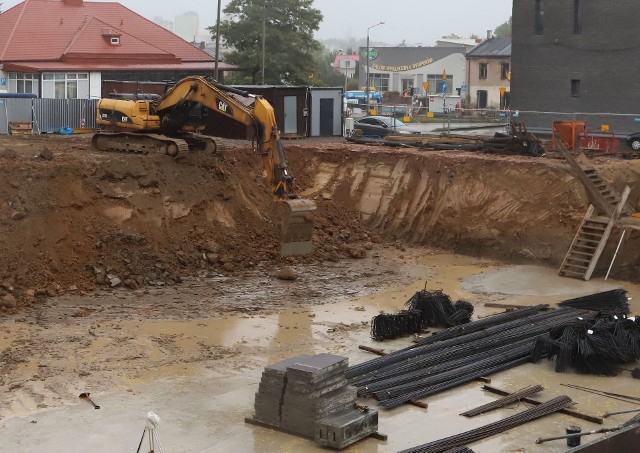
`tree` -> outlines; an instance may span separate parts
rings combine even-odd
[[[225,61],[240,66],[243,71],[228,78],[235,83],[247,83],[256,84],[262,80],[262,59],[263,19],[265,24],[265,83],[274,84],[312,85],[315,75],[317,53],[321,48],[320,43],[314,39],[313,34],[318,28],[323,16],[319,10],[312,8],[313,0],[231,0],[224,10],[226,17],[220,24],[220,34],[232,50],[225,53]],[[208,28],[215,40],[215,26]]]
[[[510,17],[507,21],[497,27],[494,32],[495,36],[503,38],[504,37],[512,37],[512,17]]]

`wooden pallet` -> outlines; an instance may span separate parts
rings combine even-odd
[[[32,135],[33,131],[32,124],[31,122],[9,122],[10,135]]]

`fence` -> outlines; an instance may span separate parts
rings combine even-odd
[[[9,122],[32,122],[34,133],[52,133],[66,127],[77,129],[84,128],[97,129],[96,114],[98,100],[78,99],[26,99],[0,98],[0,134],[9,134]]]

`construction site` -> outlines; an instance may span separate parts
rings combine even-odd
[[[565,429],[629,431],[623,424],[635,414],[605,416],[609,413],[637,409],[637,326],[632,314],[640,312],[640,219],[633,217],[640,202],[640,161],[584,154],[544,141],[545,152],[535,156],[521,153],[355,143],[339,137],[283,141],[288,164],[298,195],[315,203],[311,254],[282,256],[277,225],[280,220],[260,158],[247,141],[227,140],[218,152],[189,152],[176,156],[96,151],[90,135],[46,135],[0,136],[1,249],[0,325],[0,452],[131,450],[150,437],[163,444],[154,451],[247,452],[321,451],[325,445],[363,452],[422,451],[495,451],[566,452],[568,439],[536,443],[539,438],[566,435]],[[286,370],[290,384],[295,382],[291,364],[317,357],[339,357],[340,377],[342,407],[353,404],[355,412],[369,418],[355,444],[314,439],[313,426],[295,424],[309,415],[303,410],[321,404],[308,394],[287,413],[286,405],[269,406],[269,388]],[[537,360],[531,342],[574,322],[589,322],[589,333],[616,314],[623,318],[636,349],[612,366],[604,357],[586,358],[583,365],[560,363],[562,354],[536,344]],[[465,332],[452,332],[459,321],[420,322],[410,330],[402,320],[409,301],[439,296],[466,301]],[[486,337],[495,330],[497,341],[489,344],[477,337],[456,344],[445,363],[431,355],[417,371],[410,366],[418,355],[378,357],[383,354],[438,345],[462,333]],[[522,389],[533,389],[527,397],[515,395],[505,406],[473,418],[459,415]],[[489,426],[487,433],[422,449],[411,448]],[[541,328],[530,335],[499,336],[516,321]],[[478,363],[504,357],[501,363],[480,368],[454,361],[456,349]],[[559,307],[558,303],[577,299],[589,307],[580,309]],[[161,416],[160,426],[144,420],[150,410]],[[518,424],[495,426],[528,410]],[[378,382],[391,369],[392,389]],[[397,390],[421,382],[431,377],[407,394]],[[337,368],[323,375],[338,383]],[[584,444],[609,433],[583,437]],[[278,420],[269,423],[265,410]]]

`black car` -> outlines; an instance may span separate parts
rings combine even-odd
[[[403,122],[392,117],[380,116],[369,116],[358,119],[354,123],[354,129],[362,131],[362,135],[366,137],[371,137],[382,138],[388,135],[406,135],[421,134],[421,131],[409,127]]]
[[[635,151],[640,151],[640,132],[636,132],[628,136],[626,139],[627,144]]]

